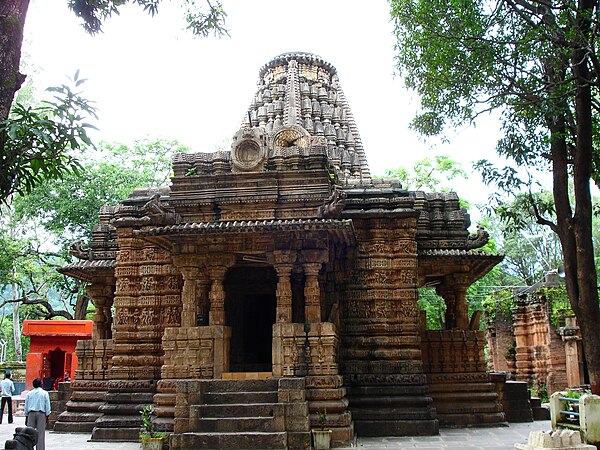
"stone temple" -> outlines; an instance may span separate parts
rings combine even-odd
[[[316,55],[286,52],[261,68],[257,90],[228,151],[175,155],[170,188],[137,190],[119,206],[102,208],[90,245],[75,244],[71,250],[81,261],[59,269],[63,273],[88,282],[88,292],[95,305],[93,340],[78,342],[77,353],[79,364],[65,410],[58,418],[55,430],[92,432],[92,440],[138,440],[141,407],[155,405],[157,427],[171,432],[170,449],[213,448],[310,448],[310,428],[320,427],[320,418],[332,432],[334,445],[348,444],[357,436],[437,434],[439,426],[466,426],[505,422],[497,382],[485,369],[484,342],[477,313],[469,320],[465,290],[502,259],[476,250],[488,242],[485,230],[469,235],[469,218],[455,193],[429,193],[405,190],[396,179],[371,178],[360,134],[334,67]],[[446,330],[428,331],[417,304],[418,287],[434,286],[447,305]]]

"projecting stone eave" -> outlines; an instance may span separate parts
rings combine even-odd
[[[83,260],[63,266],[56,269],[59,273],[69,276],[82,281],[91,282],[95,279],[100,278],[110,278],[114,277],[114,271],[116,264],[115,260]]]
[[[421,287],[430,283],[442,280],[445,276],[458,274],[467,276],[470,284],[474,283],[485,275],[504,259],[504,255],[496,254],[492,254],[477,250],[459,249],[427,249],[418,251],[419,259],[419,278]]]
[[[281,219],[277,220],[260,220],[222,221],[187,223],[159,227],[147,228],[133,231],[134,235],[143,238],[154,236],[185,235],[230,234],[251,233],[261,232],[326,231],[336,232],[349,243],[355,243],[356,239],[354,229],[351,220],[323,219]]]

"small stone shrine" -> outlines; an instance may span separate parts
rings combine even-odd
[[[310,448],[309,429],[324,425],[332,430],[334,445],[348,444],[355,435],[437,435],[439,424],[457,426],[504,422],[496,386],[487,371],[483,353],[485,340],[476,316],[469,321],[465,290],[502,259],[476,250],[488,241],[485,230],[469,236],[469,218],[455,194],[406,191],[397,180],[371,178],[358,129],[334,67],[316,55],[286,52],[260,69],[258,88],[229,151],[175,155],[171,187],[157,190],[138,189],[118,207],[103,207],[89,246],[75,245],[72,252],[82,260],[62,268],[61,272],[89,282],[88,292],[95,305],[93,340],[78,342],[79,365],[67,410],[60,415],[55,430],[92,431],[92,440],[137,440],[140,422],[139,411],[144,405],[155,405],[158,428],[172,432],[169,448]],[[447,304],[445,331],[427,331],[417,305],[418,287],[434,285]]]

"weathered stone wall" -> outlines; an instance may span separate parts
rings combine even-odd
[[[490,369],[495,372],[511,372],[514,368],[514,352],[509,351],[514,348],[515,340],[512,327],[512,316],[506,317],[497,311],[495,318],[488,326],[486,332],[486,337],[488,345],[488,350]]]
[[[565,344],[559,332],[551,323],[547,304],[545,298],[533,294],[517,300],[517,306],[515,312],[510,320],[500,315],[488,326],[487,337],[490,359],[492,370],[497,372],[506,371],[512,372],[513,379],[520,381],[526,381],[530,387],[545,386],[549,393],[561,390],[568,386]],[[514,344],[514,354],[508,351]]]

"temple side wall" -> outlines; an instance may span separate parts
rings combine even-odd
[[[359,248],[352,277],[349,283],[347,296],[342,306],[342,329],[341,366],[345,381],[349,388],[350,407],[358,435],[366,435],[436,434],[438,430],[438,423],[426,392],[418,328],[417,284],[417,269],[416,218],[408,213],[403,216],[390,214],[386,217],[353,217]]]

